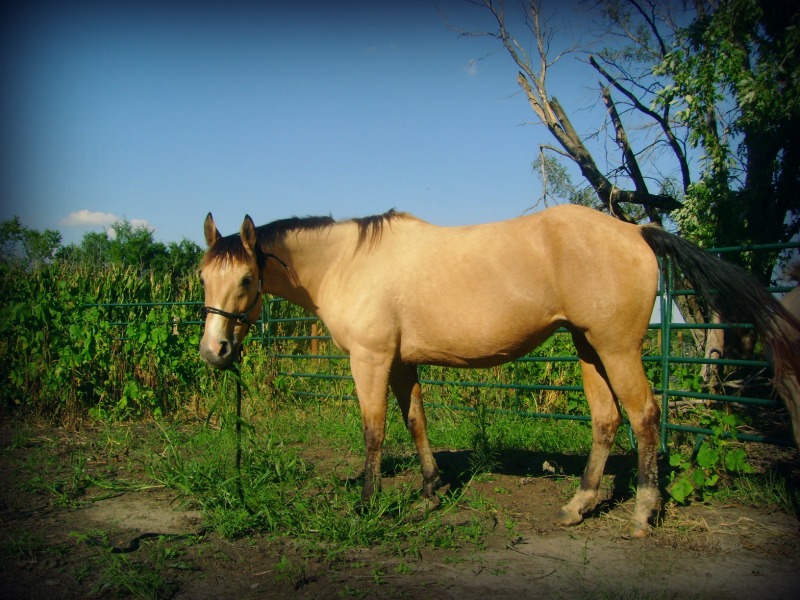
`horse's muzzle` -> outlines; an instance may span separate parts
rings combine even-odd
[[[201,357],[211,366],[215,368],[222,369],[230,368],[238,356],[240,349],[240,344],[234,341],[226,340],[219,340],[210,344],[203,341],[201,341],[199,349]]]

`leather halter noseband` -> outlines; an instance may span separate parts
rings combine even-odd
[[[243,324],[252,324],[248,318],[249,313],[253,310],[262,295],[262,273],[267,258],[273,258],[279,262],[285,269],[289,269],[288,265],[278,257],[271,253],[265,253],[256,245],[256,252],[257,266],[259,275],[257,292],[253,300],[250,304],[243,312],[237,313],[228,312],[215,307],[205,306],[201,309],[201,314],[204,319],[210,314],[216,314],[236,321]]]
[[[261,290],[262,282],[261,276],[259,277],[258,286],[258,290],[256,295],[252,302],[245,311],[238,313],[231,313],[215,307],[204,306],[201,310],[202,317],[205,318],[210,314],[216,314],[236,321],[243,324],[247,323],[250,324],[248,316],[257,303],[262,294]]]

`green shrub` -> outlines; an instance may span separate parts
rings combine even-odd
[[[670,456],[670,466],[674,468],[670,475],[669,493],[676,502],[683,504],[695,497],[707,502],[718,490],[722,481],[732,474],[752,474],[754,470],[747,460],[747,454],[744,448],[735,444],[736,436],[736,427],[742,424],[741,418],[734,414],[729,414],[718,411],[712,411],[699,416],[700,424],[714,432],[698,444],[694,457],[688,457],[677,451]]]

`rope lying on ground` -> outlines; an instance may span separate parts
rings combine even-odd
[[[99,536],[87,536],[86,541],[89,545],[105,549],[113,554],[125,554],[134,552],[138,550],[142,542],[152,539],[160,539],[171,540],[203,537],[211,530],[208,528],[203,528],[196,532],[177,534],[150,532],[143,533],[135,537],[125,546],[114,546],[104,540]]]

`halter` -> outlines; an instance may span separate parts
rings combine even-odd
[[[257,292],[253,300],[250,304],[243,312],[237,313],[228,312],[215,307],[205,306],[201,309],[201,314],[204,319],[210,314],[216,314],[236,321],[243,324],[251,324],[248,318],[249,313],[253,310],[262,295],[262,273],[267,258],[273,258],[281,264],[285,269],[289,269],[288,265],[278,257],[271,253],[265,253],[256,245],[256,252],[257,266],[259,275]]]
[[[250,324],[248,316],[257,303],[262,294],[261,291],[262,280],[260,275],[258,285],[258,290],[256,295],[249,307],[240,313],[231,313],[215,307],[204,306],[201,310],[202,317],[205,318],[210,314],[216,314],[228,318],[233,319],[242,324]]]

